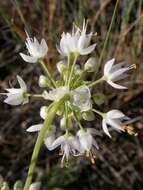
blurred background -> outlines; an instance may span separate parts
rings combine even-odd
[[[106,111],[114,108],[122,110],[125,114],[134,119],[131,125],[138,134],[137,136],[126,134],[113,133],[113,137],[111,141],[107,136],[97,139],[100,148],[100,152],[94,166],[87,158],[78,158],[70,160],[68,167],[60,168],[60,159],[57,151],[51,153],[43,146],[42,150],[39,157],[34,178],[35,181],[39,180],[42,181],[42,190],[74,190],[78,189],[83,190],[121,190],[143,190],[143,14],[142,10],[143,6],[143,0],[119,0],[119,2],[107,45],[101,63],[102,65],[109,59],[115,57],[117,61],[124,61],[129,64],[137,64],[137,69],[131,72],[130,77],[124,82],[130,89],[126,91],[116,90],[104,84],[99,85],[97,89],[101,93],[96,100],[96,106],[103,111]],[[70,31],[73,23],[82,24],[84,18],[88,19],[89,24],[87,29],[98,33],[93,38],[93,42],[97,43],[96,49],[93,53],[98,62],[111,21],[116,2],[115,0],[75,0],[71,1],[67,0],[0,0],[0,7],[0,92],[4,92],[4,88],[16,85],[16,74],[22,76],[31,92],[40,93],[41,91],[37,84],[38,78],[41,72],[40,68],[33,64],[26,63],[19,57],[19,52],[25,50],[24,42],[25,38],[25,28],[30,33],[40,39],[44,37],[48,43],[49,49],[46,62],[51,72],[54,72],[57,63],[60,57],[56,50],[56,44],[58,44],[63,31]],[[0,100],[0,187],[3,180],[7,181],[11,189],[16,180],[20,180],[24,183],[27,175],[27,171],[37,134],[28,134],[25,129],[33,124],[40,123],[39,109],[45,102],[33,98],[28,105],[12,107],[3,103],[4,98],[1,95]],[[101,128],[101,121],[97,117],[94,125]]]

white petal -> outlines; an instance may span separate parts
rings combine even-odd
[[[60,42],[60,47],[61,51],[65,54],[68,54],[69,53],[68,44],[70,42],[67,42],[67,38],[66,40],[68,32],[67,34],[63,33],[62,36],[62,38]]]
[[[41,45],[40,43],[42,50],[42,52],[44,56],[46,55],[48,51],[48,47],[46,42],[45,39],[42,39],[41,41]]]
[[[12,105],[18,105],[22,104],[24,99],[23,98],[22,94],[16,93],[18,94],[14,94],[8,95],[8,97],[3,101],[6,103]]]
[[[64,86],[60,87],[56,89],[49,91],[49,93],[46,91],[44,91],[43,96],[45,99],[58,101],[59,100],[67,94],[69,94],[69,92],[68,87]]]
[[[113,110],[112,110],[108,112],[107,113],[107,117],[110,119],[122,118],[125,117],[125,113],[124,115],[121,111],[115,109]]]
[[[87,48],[80,50],[80,54],[82,55],[86,55],[91,53],[95,48],[96,44],[94,44],[92,45]]]
[[[128,68],[124,68],[120,69],[116,71],[115,71],[109,75],[111,76],[107,77],[110,79],[108,80],[112,80],[116,79],[116,77],[124,75],[125,72],[128,71]]]
[[[99,149],[99,147],[95,139],[94,138],[92,143],[94,147],[95,145],[96,149]]]
[[[103,118],[102,123],[103,130],[106,134],[106,135],[110,137],[111,139],[111,136],[108,130],[107,123],[106,125],[106,120],[104,119]]]
[[[82,104],[78,106],[80,108],[81,112],[85,112],[91,110],[92,108],[92,101],[91,100],[87,100],[86,103]]]
[[[111,85],[113,87],[117,89],[127,89],[127,87],[120,85],[108,80],[107,83]]]
[[[112,78],[112,82],[114,82],[125,79],[125,77],[126,79],[129,75],[125,73],[123,75],[119,75],[119,76],[113,79]]]
[[[54,142],[53,142],[51,146],[51,150],[55,149],[56,148],[62,144],[65,140],[65,137],[63,136],[58,137]]]
[[[126,65],[125,62],[120,62],[122,63],[118,63],[112,66],[111,73],[113,73],[113,72],[118,70],[122,68],[122,67]]]
[[[107,76],[108,78],[109,72],[110,72],[115,61],[115,58],[112,59],[106,62],[105,66],[104,67],[104,76]]]
[[[92,146],[92,140],[93,140],[92,136],[89,132],[79,131],[78,131],[77,135],[78,135],[80,143],[83,149],[87,151],[91,151],[90,150]]]
[[[56,45],[56,48],[59,53],[63,56],[64,56],[64,53],[61,49],[59,45]]]
[[[83,85],[84,86],[81,86],[77,88],[73,91],[71,93],[71,100],[72,104],[76,106],[82,111],[87,111],[91,109],[92,107],[92,103],[90,98],[91,96],[89,88],[87,86]]]
[[[55,139],[55,135],[53,134],[45,138],[44,142],[46,146],[49,150],[52,150],[53,149],[52,145]]]
[[[64,160],[66,156],[66,153],[64,151],[61,161],[61,167],[63,167]]]
[[[91,33],[87,35],[83,34],[82,33],[78,41],[78,49],[80,50],[84,49],[89,46],[91,39],[92,35],[93,37],[92,31]]]
[[[72,148],[72,150],[76,150],[76,151],[80,152],[81,148],[80,150],[80,144],[78,139],[74,137],[69,137],[69,143]]]
[[[117,121],[119,120],[108,119],[107,121],[109,125],[110,125],[116,129],[119,130],[124,131],[124,129],[120,126],[120,122]]]
[[[27,91],[27,87],[23,79],[18,75],[17,74],[17,79],[22,90],[23,89],[25,91]]]
[[[84,49],[87,37],[86,35],[81,35],[78,41],[78,49],[80,50]]]
[[[42,119],[46,119],[47,115],[48,115],[47,112],[47,106],[42,106],[40,110],[40,115]]]
[[[29,127],[26,131],[29,132],[35,132],[40,131],[43,126],[43,124],[35,124],[37,125],[33,125]]]
[[[70,145],[67,143],[65,143],[62,148],[63,151],[66,158],[66,161],[68,161],[70,152]],[[64,155],[61,162],[63,163],[64,159]]]
[[[74,92],[83,96],[89,97],[90,99],[91,95],[90,90],[86,85],[83,85],[79,87],[74,90],[73,92],[74,94]]]
[[[23,92],[24,91],[18,88],[6,88],[8,89],[4,89],[10,93],[5,93],[9,96],[11,94],[19,94]]]
[[[99,131],[94,128],[89,128],[87,129],[91,134],[96,135],[102,136],[100,131]]]
[[[20,52],[20,56],[24,59],[23,60],[30,63],[34,63],[37,62],[37,58],[35,57],[29,56],[25,54],[21,53]]]

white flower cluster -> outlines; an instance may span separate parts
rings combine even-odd
[[[53,103],[59,101],[66,96],[68,96],[68,100],[66,99],[57,112],[57,115],[61,118],[59,126],[61,129],[61,135],[57,135],[57,128],[54,124],[49,127],[45,135],[44,141],[46,146],[49,150],[53,150],[58,147],[60,147],[62,155],[62,165],[64,160],[68,161],[70,155],[76,156],[79,155],[87,155],[91,157],[92,162],[94,162],[95,154],[99,148],[94,136],[101,136],[102,132],[94,128],[95,127],[89,128],[81,125],[81,120],[84,119],[90,121],[94,119],[94,113],[99,114],[102,118],[102,128],[106,135],[111,138],[111,134],[109,132],[108,126],[110,126],[114,129],[119,132],[125,131],[124,121],[130,119],[117,109],[106,112],[108,113],[103,113],[93,108],[94,107],[92,99],[91,87],[100,82],[105,81],[114,88],[119,89],[124,89],[127,88],[115,83],[127,76],[127,71],[135,67],[135,65],[125,68],[123,63],[115,64],[115,59],[111,59],[105,64],[103,76],[99,80],[91,82],[84,80],[85,73],[90,73],[95,71],[97,66],[95,57],[90,57],[84,65],[83,68],[79,63],[79,56],[90,54],[95,48],[96,44],[90,45],[90,43],[93,33],[91,32],[87,35],[87,25],[84,20],[82,30],[78,27],[73,27],[72,33],[63,33],[60,41],[60,45],[56,47],[58,51],[65,59],[61,61],[56,65],[61,77],[60,80],[55,81],[48,70],[44,62],[44,58],[48,51],[48,47],[44,39],[42,39],[40,44],[36,38],[32,39],[27,34],[26,45],[29,55],[21,53],[20,54],[24,61],[31,63],[39,63],[47,74],[39,76],[39,86],[48,89],[44,89],[42,94],[38,95],[29,93],[25,83],[20,76],[17,76],[20,88],[16,88],[6,89],[9,93],[2,93],[7,96],[5,103],[12,105],[18,105],[28,103],[30,97],[40,97],[52,102],[49,107],[47,106],[43,106],[40,111],[40,115],[43,120],[40,124],[33,125],[26,130],[29,132],[34,132],[42,130],[45,120],[48,116],[49,109],[52,107]]]

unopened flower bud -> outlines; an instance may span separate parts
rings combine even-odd
[[[72,127],[71,115],[68,115],[68,121],[66,121],[66,118],[64,117],[60,120],[60,126],[62,130],[66,130],[67,129],[67,127],[70,128]],[[66,123],[66,122],[68,122]],[[68,125],[68,126],[67,126]]]
[[[29,190],[40,190],[41,184],[41,182],[35,182],[31,184]]]
[[[46,106],[42,106],[40,110],[40,114],[41,118],[46,119],[48,111],[48,107]]]
[[[75,73],[79,75],[81,75],[83,71],[82,70],[79,65],[75,65]]]
[[[59,61],[57,64],[57,68],[59,72],[59,73],[63,73],[63,72],[67,67],[66,68],[66,63],[63,61]]]
[[[64,116],[60,121],[60,125],[61,129],[66,129],[66,120]]]
[[[3,182],[1,189],[2,190],[9,190],[9,186],[8,186],[7,182]]]
[[[39,83],[38,81],[40,87],[44,88],[49,86],[49,82],[48,78],[43,75],[40,75],[39,79]]]
[[[97,69],[96,68],[97,63],[95,58],[94,57],[90,57],[92,58],[89,58],[86,62],[84,66],[84,70],[88,72],[93,72]]]
[[[95,116],[93,112],[91,111],[86,111],[88,112],[83,112],[82,115],[83,119],[89,121],[93,121],[95,118]]]

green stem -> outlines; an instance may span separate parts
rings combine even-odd
[[[70,89],[70,82],[71,82],[74,69],[74,67],[76,63],[78,56],[78,54],[76,54],[74,58],[73,64],[71,68],[71,70],[68,81],[68,86]]]
[[[95,109],[92,109],[92,111],[98,114],[102,117],[104,117],[106,113],[101,112]]]
[[[98,71],[102,61],[105,49],[106,49],[110,34],[112,27],[114,22],[117,9],[119,1],[120,0],[117,0],[115,6],[111,21],[109,28],[106,35],[104,43],[103,48],[101,52],[101,54],[99,58],[98,66],[97,71]],[[95,80],[96,74],[97,73],[96,71],[93,77],[93,80]]]
[[[80,129],[80,130],[84,130],[83,126],[81,125],[80,121],[77,116],[75,110],[74,112],[74,108],[73,110],[72,107],[71,107],[73,114],[76,121]]]
[[[62,98],[59,102],[55,102],[53,106],[49,111],[48,113],[48,117],[45,119],[43,127],[40,131],[34,148],[32,156],[30,165],[28,173],[28,178],[27,176],[26,182],[24,188],[24,190],[29,190],[30,185],[32,181],[34,171],[35,167],[37,161],[41,146],[42,146],[43,142],[43,140],[48,129],[51,125],[54,118],[59,107],[65,100],[65,98]]]
[[[68,85],[68,79],[70,67],[70,61],[71,57],[69,53],[68,58],[68,66],[67,73],[65,74],[67,74],[65,82],[66,85]]]
[[[67,102],[65,102],[65,115],[64,115],[66,122],[66,128],[68,128],[68,109]]]
[[[29,97],[42,97],[42,94],[34,94],[26,93],[25,95]]]
[[[88,87],[91,87],[105,80],[105,77],[104,76],[99,79],[89,84]]]
[[[56,84],[53,78],[48,69],[45,65],[43,61],[44,60],[40,60],[39,62],[41,65],[41,66],[46,74],[47,74],[48,77],[51,82],[51,84],[54,85],[52,86],[56,88]]]

